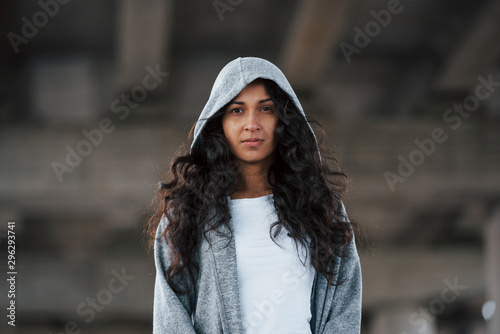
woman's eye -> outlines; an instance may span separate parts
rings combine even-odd
[[[267,111],[273,111],[273,108],[269,106],[265,106],[260,110]]]
[[[231,108],[230,113],[240,113],[242,111],[241,108],[234,108],[236,109],[232,109]]]

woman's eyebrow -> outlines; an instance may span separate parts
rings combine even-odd
[[[244,105],[244,102],[233,100],[234,101],[230,101],[229,105],[233,104]],[[272,98],[268,98],[266,99],[260,100],[259,103],[264,103],[270,101],[272,101]]]

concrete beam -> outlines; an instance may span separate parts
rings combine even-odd
[[[500,333],[500,207],[497,207],[496,211],[487,225],[485,229],[485,267],[487,296],[488,300],[494,302],[493,308],[496,309],[487,323],[488,334]],[[488,312],[484,309],[483,316]],[[489,307],[491,310],[492,306]]]
[[[478,248],[453,248],[433,250],[422,248],[401,249],[397,248],[379,250],[374,258],[361,254],[361,263],[363,275],[363,307],[376,307],[385,303],[390,303],[398,301],[402,302],[411,300],[415,303],[420,303],[422,307],[429,307],[429,303],[436,298],[441,298],[443,293],[445,300],[466,301],[468,296],[474,297],[482,293],[484,289],[483,256]],[[451,295],[449,284],[459,287],[458,293]],[[448,288],[447,292],[442,292]]]
[[[419,305],[412,305],[408,302],[403,304],[398,304],[390,308],[379,307],[375,311],[374,317],[367,332],[370,334],[385,334],[389,333],[412,334],[437,334],[436,317],[428,312],[422,311],[420,319],[425,319],[426,323],[426,327],[419,324],[423,321],[417,322],[420,326],[414,326],[416,320],[410,321],[411,317],[415,310],[419,308]]]
[[[464,35],[462,41],[454,51],[450,53],[450,57],[443,71],[437,80],[436,85],[439,90],[465,90],[471,88],[477,80],[477,75],[486,74],[494,68],[495,63],[500,56],[500,43],[498,43],[498,39],[500,28],[500,20],[497,19],[500,15],[500,1],[496,0],[491,2],[482,9],[471,29]]]
[[[302,1],[299,5],[286,42],[282,59],[282,69],[292,84],[297,87],[306,87],[315,83],[327,65],[330,53],[340,33],[346,15],[346,11],[348,2],[345,0],[312,0],[310,1]]]

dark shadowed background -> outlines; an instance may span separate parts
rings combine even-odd
[[[193,1],[167,0],[3,0],[0,5],[0,282],[1,309],[0,328],[1,333],[151,333],[154,267],[141,242],[140,228],[162,172],[167,172],[171,157],[183,142],[203,107],[217,73],[229,61],[240,56],[261,56],[280,66],[297,92],[307,114],[323,124],[327,143],[335,149],[352,182],[347,201],[348,214],[366,227],[377,252],[373,255],[360,246],[363,275],[363,334],[441,334],[499,334],[500,326],[500,0],[457,1],[447,0],[287,0],[213,0]]]

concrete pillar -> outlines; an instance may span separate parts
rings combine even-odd
[[[493,304],[495,307],[495,311],[487,323],[488,334],[496,334],[500,333],[500,207],[497,207],[490,221],[486,224],[485,233],[485,256],[486,285],[487,299],[495,304],[490,303],[489,309],[491,310]]]
[[[118,36],[118,50],[117,54],[118,72],[118,90],[123,91],[141,83],[146,73],[145,68],[147,66],[154,68],[159,65],[160,70],[167,71],[166,67],[165,69],[167,49],[169,41],[172,11],[172,0],[124,0],[119,2],[118,8],[119,14],[119,25],[117,30]]]
[[[281,68],[291,83],[300,88],[306,88],[315,84],[324,72],[326,66],[331,60],[331,51],[338,41],[338,39],[341,35],[344,21],[347,16],[349,2],[345,0],[311,0],[307,1],[301,1],[297,8],[296,16],[292,23],[287,40],[284,47],[283,57]]]
[[[435,316],[431,314],[425,309],[418,305],[409,305],[403,305],[391,306],[391,308],[385,308],[381,307],[376,315],[368,332],[370,334],[437,334],[437,327],[435,321]]]
[[[500,90],[499,88],[495,88],[495,89],[491,94],[491,96],[484,101],[486,113],[494,117],[496,117],[500,116]],[[493,79],[492,80],[496,82],[500,81],[500,66],[497,66],[494,70],[490,71]],[[483,76],[487,79],[488,75]]]

